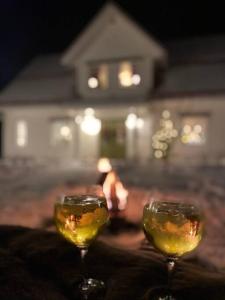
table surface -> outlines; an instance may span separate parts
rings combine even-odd
[[[57,300],[80,299],[78,286],[82,279],[81,274],[81,268],[79,252],[77,248],[63,239],[56,233],[43,230],[31,229],[25,227],[13,226],[0,226],[0,299],[8,299]],[[166,268],[161,256],[152,250],[144,251],[132,251],[117,249],[97,240],[90,248],[89,252],[86,258],[86,264],[88,272],[90,276],[104,280],[107,287],[104,297],[105,300],[150,299],[148,295],[149,290],[159,285],[165,285],[167,278]],[[194,258],[191,260],[178,262],[172,282],[173,291],[178,299],[190,299],[225,300],[225,274],[201,265],[199,261]]]

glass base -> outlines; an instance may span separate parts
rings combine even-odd
[[[84,300],[88,300],[90,296],[91,298],[92,299],[99,299],[103,298],[105,289],[105,285],[103,281],[95,279],[89,278],[90,279],[86,279],[79,285],[80,291]]]

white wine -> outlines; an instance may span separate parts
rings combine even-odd
[[[167,256],[178,257],[195,249],[198,245],[202,237],[203,229],[203,219],[199,210],[192,205],[187,204],[163,202],[154,202],[151,204],[145,206],[143,216],[143,224],[144,232],[148,240],[153,243],[154,247]]]
[[[101,229],[105,226],[108,221],[109,217],[108,213],[107,204],[105,198],[101,197],[84,195],[80,196],[76,196],[66,197],[64,203],[56,203],[54,216],[57,229],[65,238],[73,243],[77,246],[81,248],[87,248],[90,244],[97,236]]]

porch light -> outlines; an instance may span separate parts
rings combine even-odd
[[[101,120],[100,120],[94,116],[95,111],[91,108],[89,108],[85,110],[83,119],[81,123],[81,130],[86,134],[91,136],[95,136],[95,135],[99,134],[99,133],[101,129]]]
[[[88,80],[88,84],[89,88],[94,89],[98,87],[99,85],[98,79],[94,77],[90,77]]]
[[[125,122],[126,127],[131,130],[135,129],[135,128],[139,129],[143,128],[144,124],[144,120],[142,118],[138,118],[136,114],[132,113],[130,113],[127,117],[126,121]]]

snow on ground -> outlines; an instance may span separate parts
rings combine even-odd
[[[225,174],[225,168],[221,167],[204,167],[196,169],[192,168],[159,169],[151,165],[139,166],[132,164],[114,165],[121,179],[130,192],[129,197],[129,204],[126,213],[126,217],[129,221],[137,223],[141,220],[143,206],[151,194],[161,198],[174,199],[184,202],[192,202],[196,203],[202,207],[205,216],[206,230],[205,236],[201,244],[196,253],[203,261],[207,261],[217,267],[225,270],[225,186],[224,182]],[[19,165],[15,164],[1,164],[0,169],[0,224],[10,224],[27,226],[32,227],[48,227],[48,221],[52,219],[54,203],[59,195],[74,193],[78,190],[80,186],[97,183],[99,175],[94,164],[83,164],[76,162],[68,162],[64,163]],[[143,238],[143,233],[140,231],[132,233],[124,233],[107,239],[115,245],[128,248],[138,248]]]

